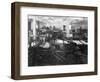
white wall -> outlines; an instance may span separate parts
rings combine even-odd
[[[11,2],[14,1],[16,0],[13,0],[0,0],[0,12],[1,10],[0,15],[0,30],[1,28],[0,33],[0,82],[15,82],[15,80],[10,79],[10,73],[11,67],[10,69],[11,63],[11,39],[10,41],[11,37]],[[98,6],[99,10],[98,17],[98,22],[100,22],[100,0],[17,0],[15,1],[27,1],[31,2],[44,3],[61,4],[76,5],[81,5],[94,6]],[[95,76],[96,75],[92,76],[87,76],[71,77],[56,78],[48,79],[42,79],[32,80],[28,80],[30,82],[51,82],[53,81],[64,82],[68,81],[66,82],[86,82],[84,81],[88,82],[91,81],[96,82],[100,82],[100,72],[99,70],[99,75]],[[99,34],[97,35],[100,35],[100,28],[98,28],[98,32]],[[28,81],[27,80],[23,80],[23,82],[27,82]],[[98,50],[100,47],[100,43],[97,44],[99,45]],[[98,38],[98,43],[100,40],[100,38]],[[100,59],[100,55],[99,54],[98,59]],[[99,64],[99,69],[100,67],[100,62]],[[100,51],[97,53],[100,54]],[[98,61],[99,63],[100,61],[100,60]],[[98,27],[100,26],[99,24]]]

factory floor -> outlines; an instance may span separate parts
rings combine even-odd
[[[67,45],[63,44],[61,45],[54,45],[49,48],[45,49],[40,47],[37,47],[33,48],[35,47],[30,47],[28,50],[28,66],[41,66],[56,65],[71,65],[75,64],[73,65],[77,64],[75,65],[80,64],[86,64],[88,63],[87,60],[88,62],[87,58],[88,60],[87,56],[88,58],[87,53],[87,46],[85,45],[73,45],[69,44]]]

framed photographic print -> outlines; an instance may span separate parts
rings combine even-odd
[[[12,47],[11,52],[12,50],[11,61],[11,75],[12,79],[20,80],[21,79],[26,79],[47,78],[60,77],[75,76],[92,75],[96,75],[97,73],[97,7],[85,6],[66,5],[50,4],[33,3],[17,2],[13,2],[12,5],[11,10],[12,8],[11,23],[11,35],[12,39],[11,41]]]

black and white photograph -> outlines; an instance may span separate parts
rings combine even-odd
[[[97,75],[97,57],[98,59],[97,52],[97,30],[98,32],[97,25],[97,7],[91,6],[83,6],[73,5],[53,4],[34,3],[20,2],[16,2],[12,3],[12,21],[11,34],[12,40],[11,45],[12,43],[11,66],[11,72],[12,78],[17,80],[28,79],[48,78],[61,77],[77,76],[90,75]]]
[[[40,15],[28,15],[28,19],[27,17],[28,23],[28,57],[28,66],[40,66],[63,65],[72,65],[83,64],[87,64],[88,62],[88,19],[87,17],[69,16],[64,16]]]

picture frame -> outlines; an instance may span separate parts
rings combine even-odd
[[[87,6],[66,5],[56,4],[51,4],[35,3],[19,2],[15,2],[11,4],[11,78],[16,80],[31,79],[46,78],[63,77],[76,76],[93,75],[97,75],[97,24],[97,7]],[[73,45],[78,47],[74,48]],[[77,50],[76,52],[75,50],[76,48]]]

